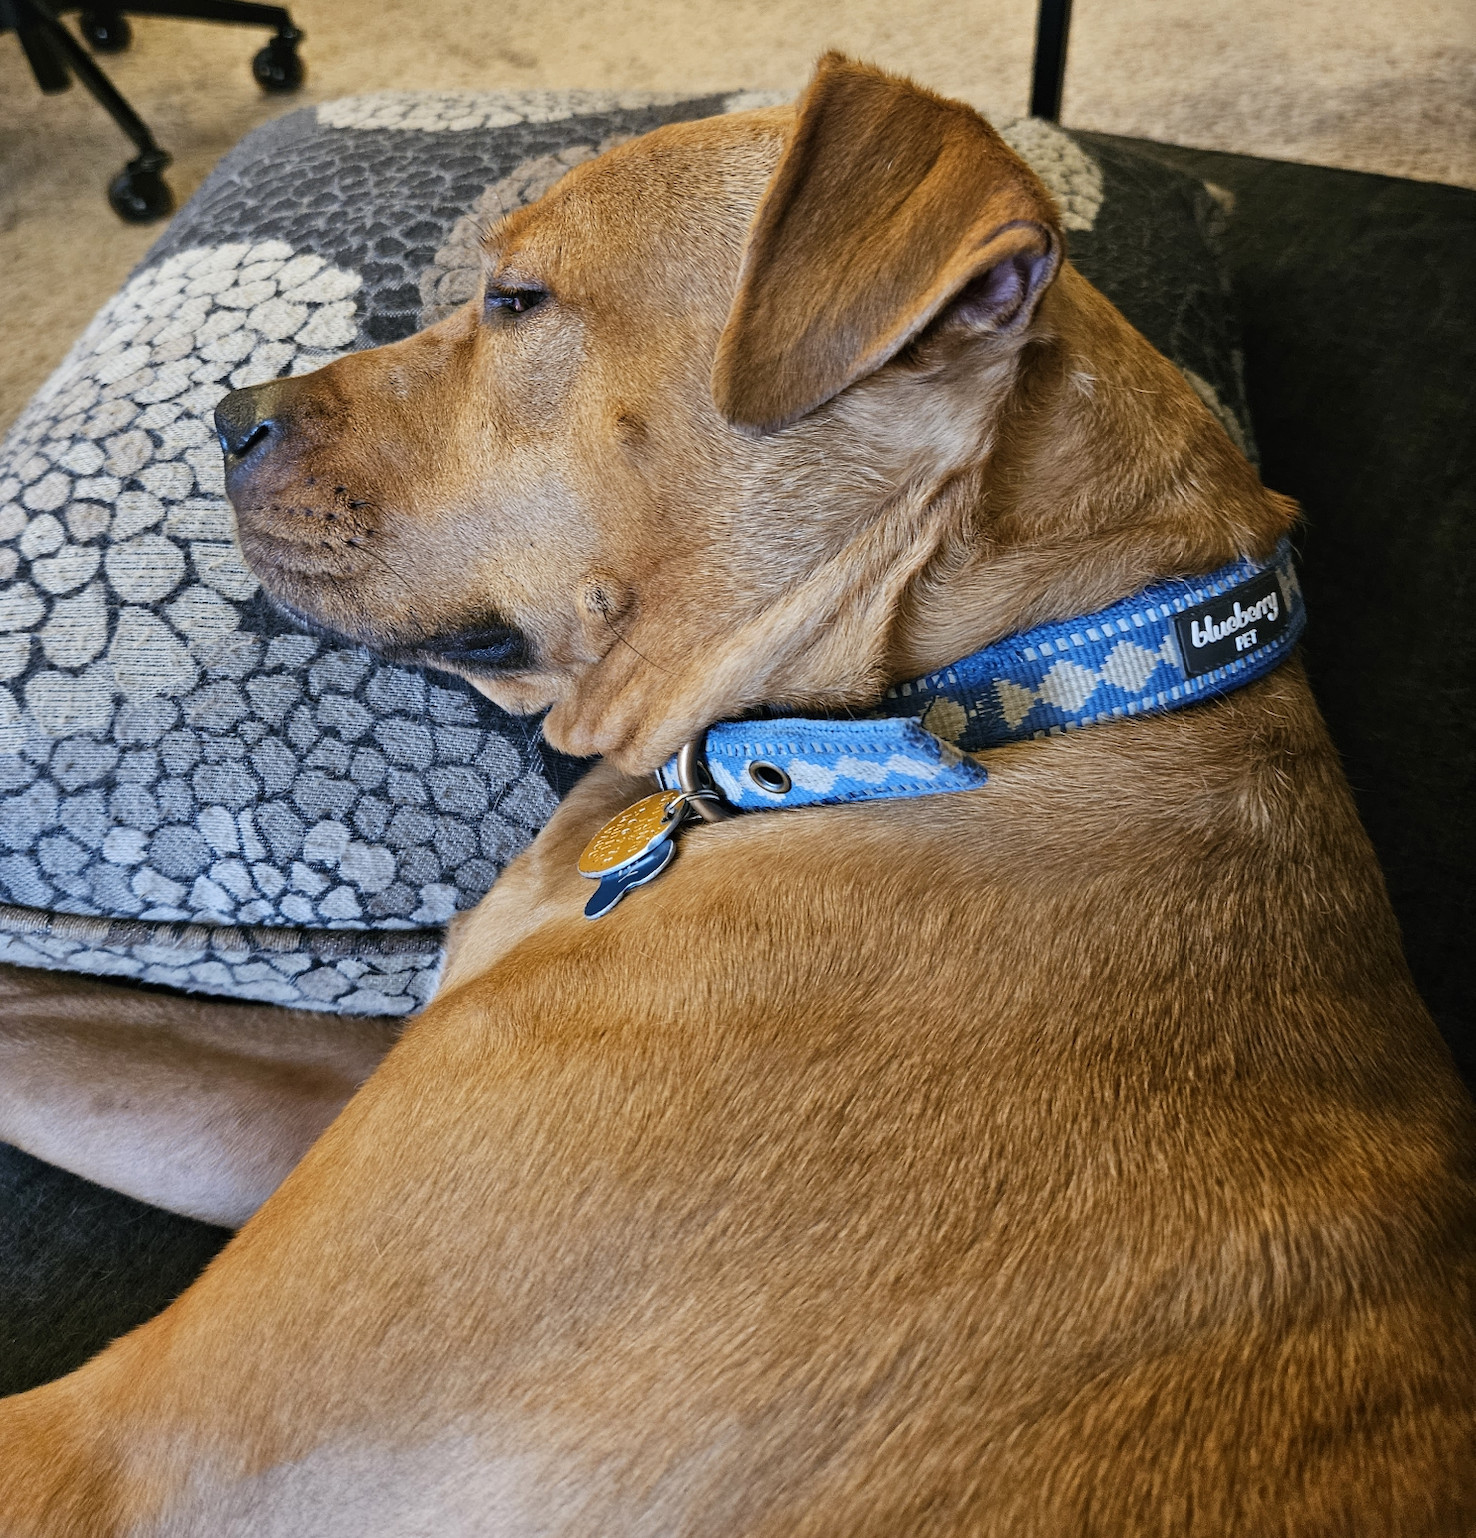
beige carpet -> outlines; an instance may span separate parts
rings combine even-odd
[[[816,53],[833,46],[906,72],[1005,117],[1024,111],[1033,38],[1034,0],[414,0],[298,0],[292,11],[307,32],[308,86],[295,98],[264,98],[249,78],[248,63],[263,35],[195,23],[138,19],[132,51],[101,62],[177,159],[169,178],[182,202],[224,150],[250,128],[294,106],[365,89],[421,87],[799,88]],[[1476,9],[1469,0],[1351,0],[1297,5],[1286,0],[1077,0],[1064,118],[1068,124],[1195,145],[1476,185]],[[8,311],[0,340],[0,429],[7,425],[94,312],[158,235],[158,229],[123,226],[108,210],[103,188],[131,151],[99,108],[78,88],[55,98],[36,93],[15,37],[0,34],[0,269]]]

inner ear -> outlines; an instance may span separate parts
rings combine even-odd
[[[1043,231],[1040,246],[1020,250],[991,265],[967,282],[945,312],[947,318],[979,333],[1008,336],[1026,327],[1042,293],[1054,275],[1057,259],[1047,233]]]

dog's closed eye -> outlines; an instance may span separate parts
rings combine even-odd
[[[489,317],[498,312],[521,315],[539,307],[549,298],[547,291],[532,286],[508,287],[488,287],[484,301],[484,313]]]

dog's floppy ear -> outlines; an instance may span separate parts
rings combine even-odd
[[[763,433],[787,426],[883,364],[952,303],[963,322],[984,333],[1015,333],[1025,326],[1059,263],[1062,242],[1055,207],[1035,176],[975,111],[832,53],[823,58],[799,107],[796,127],[756,213],[741,267],[737,294],[718,347],[712,378],[714,401],[729,423]]]

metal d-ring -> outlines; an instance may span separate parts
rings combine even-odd
[[[705,730],[683,745],[677,755],[676,771],[680,789],[701,819],[710,822],[723,821],[733,816],[732,810],[723,803],[713,785],[705,760]]]

